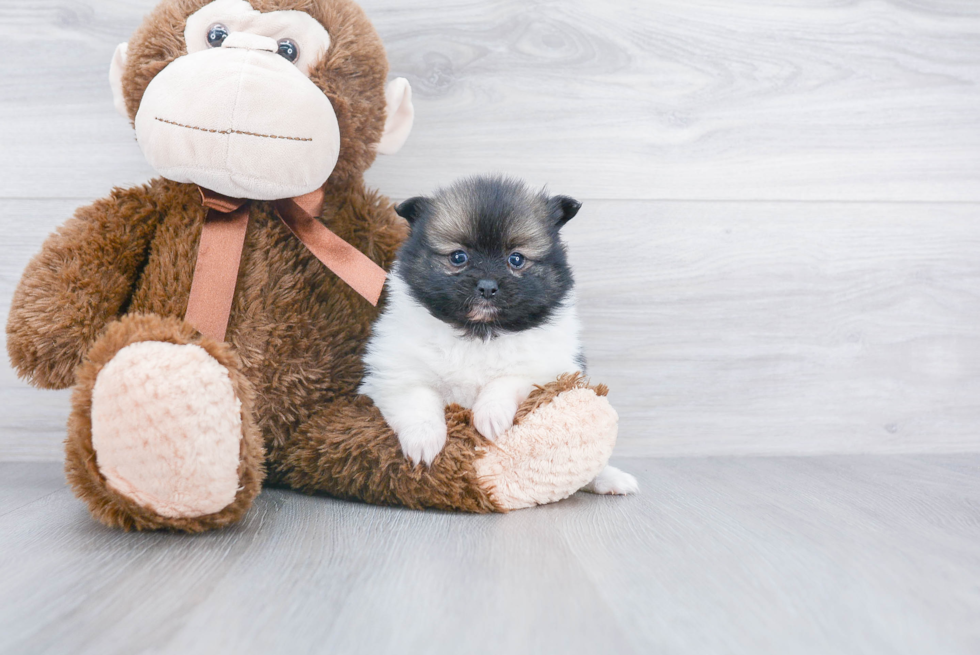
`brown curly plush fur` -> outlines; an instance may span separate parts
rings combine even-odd
[[[472,427],[468,410],[448,408],[449,442],[430,468],[412,467],[400,452],[397,439],[372,403],[356,393],[362,375],[361,354],[378,311],[321,264],[275,216],[269,203],[253,201],[226,341],[222,345],[204,338],[183,321],[205,214],[197,187],[159,179],[132,189],[115,189],[109,197],[82,209],[50,238],[27,268],[13,299],[7,328],[9,356],[18,373],[40,387],[61,388],[76,384],[68,438],[66,471],[73,486],[102,523],[127,529],[166,528],[197,532],[237,521],[261,488],[264,462],[269,483],[375,503],[481,512],[502,511],[478,479],[474,463],[487,444]],[[140,339],[199,344],[228,369],[242,405],[241,489],[232,505],[213,515],[186,519],[166,519],[110,490],[99,472],[91,438],[91,391],[101,367],[121,348]],[[321,219],[331,230],[387,269],[408,230],[387,199],[364,188],[362,174],[373,160],[384,122],[384,84],[388,69],[381,42],[359,7],[349,0],[251,0],[255,9],[300,9],[320,20],[332,36],[331,46],[310,77],[332,101],[341,128],[341,159],[325,187],[326,200]],[[131,39],[123,86],[130,116],[134,116],[147,83],[185,50],[182,35],[186,18],[209,0],[163,0]],[[533,393],[519,418],[564,390],[581,386],[581,379],[562,379]]]
[[[7,330],[7,346],[12,365],[31,383],[41,388],[62,389],[71,386],[85,354],[110,321],[125,312],[133,291],[134,280],[146,263],[148,245],[155,235],[160,215],[157,198],[142,190],[122,191],[117,189],[108,197],[80,210],[44,242],[41,253],[29,263],[14,294]]]
[[[477,456],[476,446],[484,440],[470,425],[471,412],[458,406],[450,406],[446,412],[448,435],[446,446],[430,467],[412,465],[401,452],[396,436],[384,422],[380,413],[365,396],[341,400],[308,424],[298,433],[285,458],[278,466],[278,482],[308,493],[322,493],[384,505],[398,505],[418,509],[425,507],[483,513],[497,510],[486,492],[479,488],[472,464]]]

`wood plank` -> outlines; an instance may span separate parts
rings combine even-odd
[[[52,494],[0,517],[0,652],[134,652],[148,647],[159,653],[501,653],[869,653],[976,653],[979,647],[980,577],[980,455],[960,456],[867,456],[792,458],[626,459],[618,463],[639,476],[644,493],[631,499],[579,495],[555,505],[498,516],[469,516],[382,508],[266,490],[240,526],[204,535],[128,534],[99,527],[61,485],[50,483]],[[6,481],[23,463],[0,464],[0,497],[7,492]]]
[[[672,203],[613,202],[587,204],[566,229],[581,289],[581,303],[591,375],[611,386],[611,399],[622,415],[618,452],[624,455],[769,454],[977,451],[980,447],[980,270],[980,207],[973,205],[790,203]]]
[[[50,462],[18,462],[15,466],[0,462],[0,473],[4,477],[1,487],[3,492],[0,496],[0,516],[24,507],[45,497],[63,491],[66,485],[65,476],[60,466],[56,465],[52,466]]]
[[[814,2],[802,5],[771,0],[659,0],[643,2],[624,0],[501,0],[497,2],[364,0],[363,5],[387,44],[394,75],[406,76],[414,86],[418,112],[417,129],[400,155],[382,159],[369,174],[369,182],[395,196],[417,195],[467,173],[501,169],[585,198],[672,199],[980,200],[980,4],[960,1],[854,3]],[[0,65],[0,197],[98,197],[113,186],[137,183],[151,175],[126,122],[114,113],[106,78],[113,48],[133,31],[154,0],[39,0],[0,5],[0,36],[9,47]]]
[[[979,529],[980,458],[963,456],[657,459],[623,461],[624,467],[642,479],[642,496],[622,504],[614,498],[586,499],[581,513],[558,505],[547,508],[558,518],[559,528],[636,648],[649,653],[971,653],[980,650],[980,597],[976,585],[980,562],[975,536]]]
[[[611,386],[611,400],[622,416],[618,452],[623,455],[774,454],[889,452],[955,452],[980,450],[980,310],[980,204],[926,204],[624,202],[589,202],[565,229],[577,278],[591,376]],[[36,391],[19,382],[5,361],[0,367],[0,460],[60,459],[69,393]],[[0,263],[0,318],[5,324],[10,296],[22,269],[48,232],[70,214],[77,201],[0,201],[0,233],[9,235],[5,258]]]

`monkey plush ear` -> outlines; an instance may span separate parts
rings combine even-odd
[[[582,203],[568,196],[555,196],[550,199],[549,203],[552,217],[556,225],[559,229],[576,215],[581,207]]]
[[[377,153],[387,155],[394,154],[399,151],[407,139],[412,128],[414,120],[414,109],[412,101],[412,92],[408,81],[404,78],[396,78],[386,85],[386,120],[383,134],[377,148]]]
[[[411,226],[415,221],[427,211],[431,203],[430,199],[425,197],[413,197],[401,203],[394,208],[398,215],[407,220]]]
[[[124,118],[129,118],[125,100],[122,88],[122,79],[125,68],[127,56],[128,43],[125,42],[118,45],[113,56],[110,66],[109,77],[110,85],[112,90],[115,108]]]

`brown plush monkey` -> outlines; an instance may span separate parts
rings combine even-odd
[[[118,107],[133,121],[143,153],[163,177],[84,207],[49,239],[27,268],[13,299],[7,330],[10,358],[21,375],[40,388],[74,387],[66,448],[68,481],[101,523],[128,529],[206,530],[239,520],[265,482],[374,503],[477,512],[503,511],[563,499],[593,479],[604,466],[615,442],[617,419],[602,389],[569,375],[533,393],[520,410],[515,426],[496,444],[486,443],[470,425],[469,410],[447,407],[448,442],[431,466],[412,467],[373,404],[356,392],[362,373],[360,357],[377,309],[319,261],[283,218],[281,200],[322,193],[323,204],[314,219],[379,265],[387,268],[406,230],[387,199],[364,187],[362,176],[377,154],[395,152],[408,135],[413,118],[410,89],[403,79],[386,84],[388,66],[380,39],[358,6],[347,0],[163,0],[114,59],[112,79]],[[208,261],[234,258],[224,339],[207,337],[186,319],[194,276]],[[199,249],[205,222],[217,224],[236,211],[243,217],[239,255],[219,240]],[[241,199],[231,214],[211,214],[202,202],[202,191],[211,198]],[[221,314],[220,308],[199,300],[203,313]]]

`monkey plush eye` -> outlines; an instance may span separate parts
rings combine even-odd
[[[462,266],[468,261],[468,257],[467,253],[461,250],[458,250],[453,252],[450,256],[450,260],[453,265],[458,266]]]
[[[282,39],[278,41],[278,53],[290,62],[295,62],[299,55],[299,49],[296,43],[290,39]]]
[[[207,40],[210,47],[220,47],[228,36],[229,34],[228,30],[224,25],[217,23],[209,27],[207,35]]]
[[[524,255],[518,252],[513,252],[508,258],[508,264],[515,269],[519,269],[523,267],[526,262],[526,259]]]

